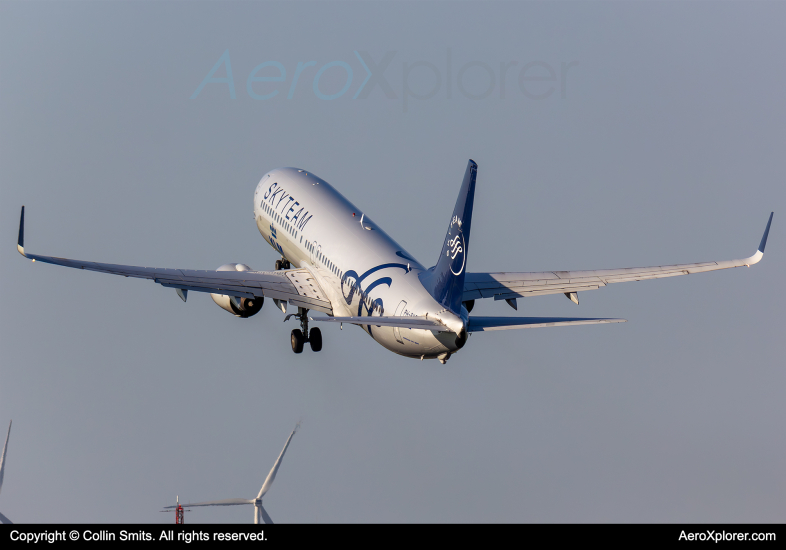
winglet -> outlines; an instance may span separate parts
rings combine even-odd
[[[758,251],[763,253],[765,249],[766,244],[774,212],[771,212],[766,228],[759,246]]]
[[[24,250],[24,211],[25,207],[23,205],[21,208],[21,213],[17,249],[22,256],[26,256]]]
[[[752,257],[745,259],[745,265],[748,266],[757,263],[762,259],[774,213],[775,212],[771,212],[769,219],[767,224],[761,241],[756,253]]]

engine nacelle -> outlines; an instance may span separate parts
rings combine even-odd
[[[244,298],[210,293],[210,296],[217,305],[223,309],[241,318],[247,318],[252,316],[259,312],[264,304],[264,297]],[[223,265],[215,271],[251,271],[250,267],[244,264],[230,264]]]

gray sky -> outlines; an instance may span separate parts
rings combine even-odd
[[[304,419],[264,505],[277,522],[783,521],[786,511],[784,322],[786,122],[785,5],[773,3],[44,3],[0,3],[0,241],[5,246],[0,257],[0,428],[14,418],[0,509],[15,522],[172,522],[157,510],[175,502],[255,496],[297,419]],[[288,325],[270,303],[252,320],[235,319],[200,294],[183,304],[173,290],[142,281],[25,262],[14,250],[20,205],[27,205],[26,247],[35,253],[149,266],[212,269],[231,261],[271,270],[276,257],[258,234],[252,218],[252,192],[261,175],[278,166],[301,166],[329,181],[427,266],[435,262],[468,158],[479,164],[469,271],[591,269],[740,258],[754,253],[770,211],[776,212],[765,259],[754,268],[622,285],[580,294],[580,307],[558,295],[520,300],[518,314],[625,317],[627,324],[477,334],[446,365],[408,360],[387,352],[357,328],[325,327],[322,353],[291,353]],[[250,507],[193,510],[186,522],[250,522]],[[363,54],[378,64],[395,51],[383,75],[395,100],[378,84],[363,98]],[[227,83],[207,83],[194,100],[191,96],[228,49],[236,97]],[[258,101],[248,94],[249,73],[268,60],[284,67],[285,80],[250,82]],[[473,314],[515,314],[503,303],[482,303]],[[287,98],[299,62],[309,62],[291,96]],[[254,76],[278,77],[281,68],[270,63]]]

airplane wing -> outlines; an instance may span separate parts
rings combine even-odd
[[[18,243],[17,250],[24,256],[34,261],[99,272],[138,278],[149,279],[163,286],[182,290],[220,294],[243,298],[266,297],[286,301],[295,306],[332,314],[332,306],[322,290],[309,272],[304,269],[296,269],[277,271],[220,271],[173,269],[133,266],[101,263],[32,254],[24,250],[24,205],[21,213]]]
[[[490,298],[497,300],[512,300],[522,297],[563,293],[578,304],[577,292],[595,289],[614,283],[645,280],[691,274],[751,265],[759,262],[762,258],[773,216],[771,212],[763,237],[757,251],[753,256],[744,259],[663,266],[580,271],[561,271],[506,273],[467,273],[465,279],[463,301]]]

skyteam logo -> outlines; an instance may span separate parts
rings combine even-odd
[[[458,216],[454,216],[448,231],[446,246],[446,255],[451,259],[450,268],[451,272],[457,276],[463,272],[465,265],[465,251],[466,247],[462,227],[462,221]]]

